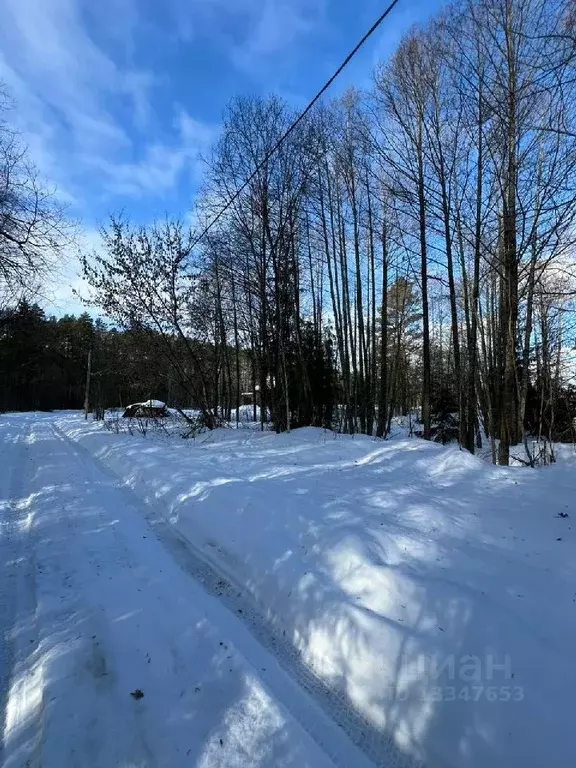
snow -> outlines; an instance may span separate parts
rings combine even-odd
[[[165,404],[163,401],[152,399],[150,399],[140,404],[143,406],[149,408],[160,409],[165,408]]]
[[[230,425],[234,426],[236,422],[243,424],[243,425],[256,424],[260,427],[261,413],[260,405],[241,405],[238,409],[234,408],[232,409],[231,414]],[[266,410],[266,420],[269,420],[269,414]],[[254,413],[256,417],[254,420]]]
[[[127,406],[128,409],[133,408],[140,406],[145,408],[162,409],[166,407],[166,404],[162,401],[157,400],[153,399],[149,399],[149,400],[141,402],[132,403]]]
[[[180,765],[175,749],[191,750],[197,765],[285,765],[363,764],[356,742],[374,763],[393,767],[418,765],[458,768],[569,766],[576,764],[572,711],[576,671],[573,648],[576,625],[576,546],[572,527],[576,456],[571,449],[558,450],[559,463],[540,469],[494,467],[452,446],[443,447],[414,438],[383,441],[307,428],[280,435],[269,431],[221,429],[184,440],[114,434],[73,414],[30,417],[35,443],[45,442],[39,467],[23,485],[30,496],[40,560],[67,561],[75,598],[90,606],[88,635],[105,632],[93,615],[96,603],[107,617],[106,647],[122,691],[113,721],[122,721],[143,703],[157,719],[143,730],[159,764]],[[188,686],[183,706],[176,699],[183,680],[208,686],[223,668],[217,642],[237,648],[238,667],[219,707],[207,693],[196,708]],[[11,456],[24,430],[20,417],[10,417],[4,443]],[[254,690],[266,692],[265,724],[247,727],[261,700]],[[51,510],[58,521],[56,533],[38,526]],[[124,691],[142,688],[146,697],[135,704]],[[47,596],[67,589],[57,581],[44,585]],[[174,646],[183,666],[170,674]],[[185,730],[180,721],[189,707],[195,714]],[[284,756],[281,735],[290,731],[290,750]],[[156,658],[167,680],[152,678]],[[196,563],[183,574],[173,560]],[[225,731],[224,745],[241,744],[225,754],[218,740]],[[263,743],[270,744],[263,759],[253,757]],[[217,726],[201,728],[198,713]],[[279,674],[272,684],[266,671],[275,666]],[[114,577],[102,593],[103,573]],[[131,615],[142,599],[145,611]],[[77,614],[70,607],[64,626]],[[170,541],[169,557],[160,544]]]
[[[273,655],[251,635],[232,599],[225,605],[217,588],[209,589],[211,571],[186,554],[168,526],[150,525],[137,499],[57,428],[51,416],[19,416],[4,417],[0,423],[0,457],[2,465],[0,620],[3,624],[0,648],[0,698],[3,727],[2,764],[7,768],[41,764],[48,768],[132,766],[295,766],[368,765],[361,754],[281,668]],[[130,695],[140,689],[142,698]]]

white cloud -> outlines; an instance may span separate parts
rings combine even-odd
[[[185,174],[193,180],[197,180],[199,175],[198,166],[200,155],[206,152],[216,133],[203,123],[195,120],[183,110],[180,110],[175,121],[176,139],[172,144],[154,143],[147,146],[144,156],[136,162],[116,163],[99,160],[94,161],[95,166],[100,168],[107,178],[106,184],[109,191],[118,194],[137,197],[153,193],[161,193],[174,187],[181,175]]]
[[[43,303],[43,307],[48,314],[54,314],[58,316],[69,314],[79,315],[86,311],[91,312],[90,308],[85,305],[77,295],[86,296],[88,292],[88,288],[83,279],[77,276],[77,274],[73,267],[71,270],[64,273],[61,281],[55,285],[47,286],[45,290],[46,298]]]
[[[123,139],[122,132],[102,107],[102,96],[122,86],[124,80],[115,65],[93,42],[83,26],[79,3],[74,0],[4,0],[0,33],[1,47],[4,53],[4,66],[0,73],[16,91],[15,95],[21,112],[30,113],[32,119],[43,117],[62,121],[71,132],[73,140],[78,146],[100,144],[105,139],[115,142]]]
[[[263,56],[273,54],[284,47],[291,46],[295,39],[310,32],[321,18],[324,5],[320,0],[267,0],[259,5],[254,26],[245,43],[245,52],[251,56]]]
[[[155,197],[175,187],[182,178],[198,181],[198,154],[205,153],[215,131],[180,109],[170,130],[160,130],[159,120],[166,115],[166,104],[161,115],[154,115],[152,99],[166,84],[161,75],[133,66],[136,32],[142,13],[134,0],[3,0],[0,28],[0,81],[5,81],[16,99],[19,123],[41,172],[56,183],[62,197],[81,210],[85,183],[96,188],[100,205],[108,196]],[[292,49],[296,39],[308,33],[324,14],[324,0],[204,0],[168,0],[178,12],[181,34],[206,35],[216,41],[223,30],[233,36],[233,44],[226,38],[230,58],[237,67],[254,72],[263,71],[263,63],[280,50]]]
[[[6,83],[17,105],[9,117],[18,126],[41,173],[57,186],[60,199],[70,204],[70,215],[96,221],[105,215],[105,208],[120,208],[125,204],[121,197],[162,197],[184,178],[197,182],[199,171],[198,156],[206,151],[214,136],[213,129],[198,121],[177,105],[172,106],[173,121],[160,125],[160,118],[170,120],[170,106],[164,105],[160,117],[152,109],[153,98],[165,83],[161,76],[133,65],[136,28],[140,20],[133,0],[3,0],[0,27],[0,82]],[[99,242],[99,233],[88,228],[65,254],[42,291],[48,312],[81,312],[84,308],[74,291],[86,294],[87,287],[81,277],[77,250],[95,247]]]
[[[124,74],[124,88],[126,93],[132,98],[135,125],[141,130],[146,129],[150,122],[151,114],[151,106],[149,98],[149,92],[156,86],[162,84],[162,79],[149,72],[134,71],[130,71]]]
[[[263,59],[282,51],[293,49],[296,41],[314,29],[325,17],[326,0],[234,0],[194,0],[184,3],[179,0],[172,0],[173,11],[177,19],[181,37],[188,39],[208,33],[225,45],[234,64],[243,69],[257,70]]]
[[[0,28],[0,81],[6,82],[17,103],[16,115],[33,157],[44,174],[54,180],[66,200],[79,203],[84,180],[111,194],[137,196],[164,192],[176,183],[181,173],[188,170],[210,131],[187,115],[178,114],[172,133],[154,138],[151,93],[163,81],[153,73],[117,63],[110,51],[96,42],[94,30],[104,26],[107,37],[123,43],[123,60],[130,61],[131,39],[137,19],[133,0],[104,0],[90,5],[83,0],[4,0]]]

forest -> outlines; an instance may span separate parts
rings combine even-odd
[[[225,111],[219,137],[206,160],[202,185],[190,219],[167,219],[145,226],[133,224],[127,212],[113,216],[103,228],[101,250],[81,255],[88,309],[103,318],[49,318],[20,291],[27,271],[55,243],[18,241],[20,186],[11,191],[7,143],[1,141],[0,177],[7,192],[0,200],[0,254],[11,295],[0,314],[1,409],[82,407],[88,353],[91,349],[94,402],[105,408],[143,397],[161,397],[178,406],[198,409],[207,428],[226,422],[248,393],[278,432],[307,424],[386,438],[395,416],[416,412],[423,439],[456,440],[471,453],[488,444],[494,463],[509,464],[511,446],[531,440],[572,440],[576,410],[574,335],[576,283],[576,9],[567,0],[465,0],[447,7],[426,25],[412,29],[389,58],[373,70],[370,86],[319,104],[299,122],[293,108],[276,96],[234,98]],[[56,212],[37,217],[29,207],[26,237]]]
[[[180,389],[148,335],[138,330],[121,331],[109,327],[100,319],[94,320],[87,312],[78,317],[68,315],[58,318],[50,317],[37,305],[22,301],[16,308],[2,311],[0,317],[0,411],[82,409],[85,402],[88,355],[90,351],[90,388],[89,407],[93,410],[109,407],[120,407],[157,396],[180,407],[190,402],[185,390]]]

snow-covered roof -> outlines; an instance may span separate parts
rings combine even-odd
[[[151,399],[146,401],[134,403],[126,407],[130,408],[141,407],[158,409],[162,409],[166,407],[166,405],[164,402],[157,400]]]

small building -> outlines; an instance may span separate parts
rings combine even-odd
[[[256,385],[254,391],[246,391],[240,393],[240,404],[244,406],[258,405],[260,401],[259,393],[260,395],[260,385]]]

